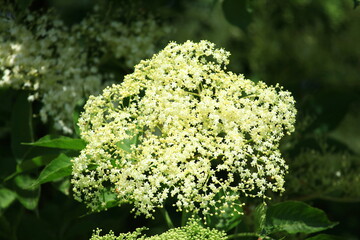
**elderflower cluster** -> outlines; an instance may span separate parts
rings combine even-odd
[[[229,52],[215,48],[214,44],[207,41],[196,43],[188,41],[183,44],[170,43],[164,50],[135,66],[135,72],[125,76],[124,83],[106,88],[100,96],[90,96],[79,121],[81,136],[88,144],[79,156],[73,160],[72,182],[75,198],[86,203],[92,210],[106,209],[108,196],[115,196],[118,205],[129,203],[134,204],[134,211],[151,217],[156,208],[161,208],[167,199],[174,199],[177,209],[207,214],[213,209],[222,209],[222,205],[237,201],[242,196],[266,198],[266,191],[282,192],[287,168],[278,148],[280,139],[294,130],[294,125],[296,112],[293,96],[279,86],[271,87],[262,82],[255,83],[239,75],[225,70],[228,63]]]
[[[101,230],[99,229],[95,230],[90,240],[179,240],[177,239],[186,240],[223,240],[227,239],[225,232],[220,231],[215,229],[206,228],[200,225],[196,220],[192,219],[185,226],[177,228],[173,228],[159,235],[148,237],[141,235],[142,228],[137,228],[134,232],[128,233],[122,233],[117,236],[111,231],[107,235],[100,236]]]
[[[54,122],[54,127],[69,135],[73,130],[73,113],[76,106],[90,95],[99,93],[104,85],[109,85],[114,79],[112,74],[102,73],[101,66],[108,57],[114,55],[113,63],[124,63],[124,69],[132,68],[134,61],[138,62],[142,58],[150,56],[154,51],[156,40],[165,34],[164,28],[159,27],[152,18],[135,20],[129,24],[123,23],[119,19],[109,18],[104,19],[97,10],[82,21],[72,26],[66,26],[53,10],[41,15],[35,14],[28,14],[26,19],[0,18],[0,87],[10,87],[16,89],[30,90],[29,101],[39,100],[43,103],[40,112],[40,116],[43,122],[50,120]]]

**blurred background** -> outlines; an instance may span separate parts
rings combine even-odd
[[[98,1],[94,0],[18,0],[8,1],[0,0],[1,33],[0,65],[5,66],[6,44],[13,40],[8,26],[22,26],[34,38],[26,38],[30,47],[51,36],[50,31],[54,24],[43,25],[44,34],[37,34],[37,27],[28,16],[45,15],[50,9],[64,25],[64,34],[57,35],[60,41],[79,35],[72,43],[81,46],[87,57],[82,68],[94,66],[99,80],[95,85],[99,88],[83,93],[70,108],[71,120],[76,119],[88,95],[101,91],[101,87],[122,81],[123,76],[131,72],[135,64],[163,48],[170,41],[183,42],[187,40],[197,41],[206,39],[231,52],[229,70],[241,74],[254,81],[263,81],[271,85],[279,84],[294,94],[298,111],[296,132],[284,139],[281,145],[282,153],[289,165],[289,172],[286,183],[286,192],[281,196],[274,196],[274,201],[291,200],[304,201],[325,211],[332,221],[336,221],[340,224],[327,232],[338,236],[342,239],[360,239],[360,116],[360,9],[358,0],[271,0],[155,0],[151,1],[141,0]],[[43,167],[41,163],[31,167],[24,166],[26,161],[18,155],[29,150],[18,143],[35,140],[47,134],[76,136],[76,130],[65,132],[55,125],[50,110],[41,110],[49,101],[46,96],[48,88],[41,88],[40,97],[33,94],[36,90],[35,82],[14,84],[4,83],[6,74],[5,67],[1,67],[2,82],[0,89],[0,239],[88,239],[96,227],[117,232],[131,231],[140,226],[147,225],[155,233],[164,231],[162,220],[150,220],[139,217],[134,220],[128,206],[110,209],[106,212],[89,214],[82,204],[72,199],[69,179],[62,179],[56,182],[44,184],[39,188],[30,190],[22,186],[36,178]],[[50,53],[34,52],[25,56],[30,59],[40,53],[55,60],[60,54],[55,52],[68,46],[58,46],[56,40],[46,48],[53,49]],[[59,76],[69,67],[65,64],[54,76]],[[41,116],[42,112],[50,117],[46,122]],[[59,78],[55,84],[66,84]],[[122,31],[117,31],[115,26],[121,26]],[[26,157],[33,160],[35,153]],[[29,96],[36,96],[29,103]],[[43,82],[49,79],[44,75]],[[54,67],[60,63],[55,61]],[[23,69],[29,65],[21,65]]]

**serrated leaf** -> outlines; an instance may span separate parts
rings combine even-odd
[[[0,188],[0,209],[4,209],[8,207],[16,198],[16,193],[6,188]]]
[[[263,203],[259,205],[255,208],[254,215],[254,219],[255,231],[260,234],[264,234],[264,232],[263,232],[265,227],[266,217],[267,205],[264,203]]]
[[[35,186],[38,185],[48,182],[55,181],[67,176],[70,176],[72,171],[72,165],[71,158],[64,154],[60,154],[57,158],[53,159],[43,170],[40,174],[38,179],[37,180],[34,184]]]
[[[341,240],[341,238],[336,236],[325,234],[318,234],[318,235],[308,238],[305,239],[307,240]]]
[[[317,232],[325,230],[333,227],[338,224],[330,221],[329,221],[325,213],[321,210],[310,206],[302,202],[290,201],[286,202],[279,203],[269,207],[266,214],[266,218],[265,225],[266,231],[272,233],[277,232],[284,231],[290,234],[300,233],[304,233],[308,234]]]
[[[53,136],[47,135],[35,142],[31,143],[23,143],[23,145],[27,145],[44,147],[53,148],[63,149],[72,150],[80,150],[84,149],[86,145],[85,141],[81,139],[77,139],[63,136],[61,137],[55,138],[51,137]]]

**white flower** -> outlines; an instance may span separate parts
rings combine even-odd
[[[176,206],[181,210],[209,212],[209,198],[221,205],[243,196],[266,198],[266,191],[282,192],[287,167],[278,150],[279,141],[285,134],[294,130],[295,114],[294,100],[289,93],[278,87],[266,86],[264,82],[255,83],[231,72],[224,72],[230,54],[222,49],[216,49],[213,44],[207,41],[196,43],[188,41],[183,44],[170,43],[164,50],[135,66],[135,72],[126,76],[123,83],[106,88],[100,96],[90,96],[79,122],[81,137],[89,143],[78,158],[74,159],[73,178],[75,197],[86,202],[88,206],[94,210],[99,210],[104,201],[103,192],[111,192],[116,195],[119,205],[123,203],[133,203],[135,211],[150,217],[155,209],[163,206],[165,200],[171,196],[176,196]],[[224,198],[218,197],[225,192],[229,194]]]

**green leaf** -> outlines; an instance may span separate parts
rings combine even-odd
[[[38,168],[47,164],[52,160],[58,156],[58,154],[54,155],[47,155],[35,157],[31,159],[27,160],[25,160],[16,166],[16,171],[9,176],[4,179],[4,181],[7,181],[20,174]]]
[[[138,141],[139,134],[135,135],[134,134],[130,132],[131,133],[126,133],[132,138],[125,139],[121,141],[116,144],[117,146],[125,151],[130,153],[131,151],[131,145],[137,145]]]
[[[268,232],[272,233],[277,232],[284,231],[290,234],[300,233],[304,233],[308,234],[317,232],[325,230],[333,227],[338,224],[330,221],[329,221],[325,213],[321,210],[310,206],[302,202],[290,201],[279,203],[269,207],[266,214],[266,218],[265,227]]]
[[[30,210],[34,210],[37,206],[39,201],[40,193],[40,188],[38,188],[38,189],[30,191],[22,192],[21,193],[17,192],[17,199],[26,209]]]
[[[229,231],[234,228],[242,222],[243,218],[243,210],[241,206],[241,203],[238,199],[234,202],[223,202],[215,207],[213,206],[209,206],[210,209],[208,214],[205,215],[208,226],[216,229],[225,231]],[[220,191],[215,197],[215,201],[223,199],[224,195],[224,191]],[[231,194],[229,191],[225,194]]]
[[[227,232],[231,230],[237,226],[242,222],[243,218],[243,210],[240,204],[237,203],[233,208],[229,208],[229,207],[226,208],[224,213],[223,214],[224,219],[227,219],[223,227],[224,231]],[[235,210],[237,211],[234,211]]]
[[[11,143],[12,151],[18,163],[22,162],[26,155],[29,151],[30,147],[29,146],[25,146],[20,143],[25,142],[33,142],[32,127],[32,108],[31,103],[27,100],[28,94],[22,91],[18,95],[15,100],[12,111],[11,118]]]
[[[101,195],[100,200],[102,203],[98,210],[103,211],[101,210],[106,210],[106,209],[114,207],[119,205],[119,200],[118,202],[117,194],[113,192],[108,189],[103,189]]]
[[[8,207],[16,198],[16,193],[6,188],[0,188],[0,209],[4,209]]]
[[[65,177],[66,178],[59,180],[61,181],[57,181],[53,182],[53,186],[65,195],[68,196],[70,195],[70,190],[71,184],[70,179]]]
[[[243,30],[246,31],[248,27],[252,20],[252,9],[250,5],[251,1],[249,0],[224,0],[222,4],[224,15],[228,22],[234,25],[239,27]]]
[[[15,182],[18,187],[23,190],[33,190],[37,188],[33,185],[36,180],[28,175],[24,174],[22,175],[18,175],[20,176],[15,177]]]
[[[263,203],[259,205],[255,208],[254,215],[254,219],[255,229],[257,233],[261,234],[265,234],[264,231],[265,227],[266,217],[267,205],[264,203]]]
[[[21,173],[27,171],[32,170],[45,165],[47,164],[57,156],[58,155],[43,155],[45,156],[40,156],[27,160],[23,162],[17,166],[16,171],[17,173]]]
[[[85,140],[80,139],[76,139],[64,136],[56,138],[51,137],[53,136],[47,135],[35,142],[31,143],[22,143],[25,145],[38,146],[43,147],[54,148],[72,150],[81,150],[85,148],[86,144]]]
[[[49,182],[55,181],[67,176],[70,176],[72,171],[72,165],[71,158],[64,154],[60,154],[60,155],[49,163],[43,170],[40,174],[38,179],[34,182],[34,186]]]
[[[19,175],[14,179],[16,184],[15,190],[16,192],[16,197],[19,201],[26,209],[30,210],[34,210],[37,206],[39,201],[40,195],[40,188],[36,186],[33,185],[36,180],[27,175]]]
[[[308,238],[305,239],[307,240],[341,240],[342,238],[336,236],[325,234],[318,234],[318,235]]]

